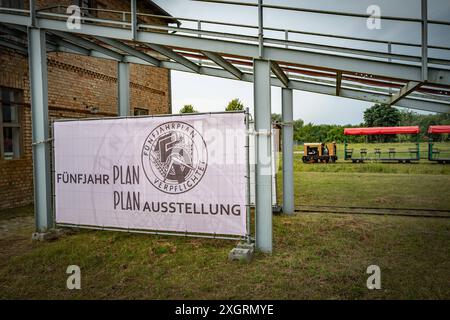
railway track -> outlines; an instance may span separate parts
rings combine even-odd
[[[408,216],[419,217],[449,218],[450,218],[450,210],[418,208],[380,208],[372,207],[350,206],[331,206],[321,205],[317,206],[303,205],[295,206],[295,212],[325,213],[342,214],[353,214],[376,215]]]

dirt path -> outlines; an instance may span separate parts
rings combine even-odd
[[[10,257],[19,256],[32,248],[32,244],[31,235],[34,229],[34,217],[29,215],[2,219],[0,221],[0,268],[10,263]]]
[[[24,230],[32,228],[34,224],[34,216],[22,216],[18,217],[0,220],[0,239],[6,239],[12,237],[17,237],[22,232],[19,232]],[[29,235],[31,239],[31,232]]]

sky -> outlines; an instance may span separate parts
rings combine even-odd
[[[364,19],[330,16],[298,12],[289,12],[282,10],[264,10],[264,26],[342,35],[396,41],[394,40],[420,43],[420,25],[412,23],[381,21],[381,29],[369,30]],[[171,71],[172,89],[172,111],[176,113],[186,104],[192,104],[199,112],[223,111],[230,100],[238,98],[253,111],[253,84],[247,82],[218,78],[175,71]],[[374,104],[367,102],[294,90],[294,119],[299,119],[316,124],[362,124],[364,110]],[[155,2],[175,17],[199,19],[257,25],[257,8],[199,2],[187,0],[155,0]],[[382,15],[420,18],[420,0],[343,0],[339,1],[319,0],[265,0],[264,3],[327,10],[362,13],[366,13],[368,6],[378,5]],[[429,0],[429,19],[450,21],[450,0]],[[429,25],[429,44],[450,46],[450,27]],[[357,48],[358,44],[350,41],[329,39],[325,40],[298,34],[290,39],[295,40]],[[272,113],[281,113],[281,88],[272,87],[271,94]],[[254,31],[241,28],[223,27],[219,30],[217,26],[203,25],[204,29],[208,30],[255,35]],[[403,47],[392,46],[393,53],[418,54],[415,49],[406,51]],[[429,56],[450,58],[449,53],[430,50]],[[378,43],[364,48],[375,50],[388,50]],[[265,35],[274,38],[284,37],[284,34],[273,32]],[[197,26],[184,21],[182,26],[191,28]],[[240,0],[255,3],[256,0]]]

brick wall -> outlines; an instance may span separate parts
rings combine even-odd
[[[125,21],[130,22],[130,14],[124,14],[121,12],[130,12],[130,0],[93,0],[93,8],[100,10],[82,10],[97,18]],[[146,0],[139,0],[137,3],[137,12],[144,14],[144,15],[138,15],[139,23],[156,24],[167,24],[168,20],[145,15],[146,14],[162,15],[162,12],[152,12],[152,8]],[[53,10],[55,13],[57,9],[56,6],[60,6],[62,11],[68,6],[79,2],[75,0],[36,0],[36,7],[39,9]],[[29,5],[28,1],[25,1],[24,5],[27,10]],[[109,10],[111,11],[102,11],[102,9]],[[52,9],[49,7],[55,7]],[[121,11],[119,12],[113,12],[115,11]]]
[[[48,90],[49,114],[51,119],[70,117],[71,118],[80,117],[113,116],[117,115],[117,62],[109,60],[63,53],[49,53],[47,62],[48,68]],[[31,113],[27,57],[3,48],[0,52],[0,86],[19,89],[23,90],[24,101],[20,112],[22,140],[22,153],[20,159],[12,160],[6,160],[0,159],[0,209],[16,207],[32,203],[33,199],[33,184],[31,140]],[[130,108],[132,113],[134,108],[148,109],[150,114],[170,113],[170,70],[154,67],[130,64]],[[123,4],[128,1],[110,0],[106,1],[97,0],[97,4],[107,7],[111,2]],[[48,0],[38,2],[39,5],[56,3]],[[98,109],[97,113],[91,113],[91,108]],[[65,1],[57,1],[61,4]],[[117,10],[128,10],[124,8]]]
[[[6,160],[0,159],[0,209],[25,205],[31,202],[33,198],[32,161],[31,148],[31,119],[30,108],[22,107],[20,113],[22,140],[22,158],[15,160]],[[0,86],[4,87],[20,89],[24,90],[24,100],[29,101],[28,77],[27,62],[26,57],[23,57],[9,50],[2,50],[0,54]]]

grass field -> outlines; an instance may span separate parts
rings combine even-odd
[[[386,208],[417,208],[450,210],[450,166],[427,161],[408,164],[371,162],[359,163],[353,163],[340,160],[333,164],[306,164],[301,161],[301,154],[295,153],[294,158],[294,181],[296,193],[295,205],[326,205],[349,206],[360,206]],[[277,186],[280,201],[282,196],[282,175],[280,169],[278,173],[279,179]]]
[[[322,205],[357,206],[388,208],[418,208],[450,210],[450,175],[424,174],[419,175],[409,174],[399,174],[344,172],[303,172],[295,176],[295,188],[298,192],[295,201],[295,205]],[[279,193],[283,192],[280,187]]]
[[[0,299],[18,298],[107,299],[119,298],[154,299],[385,299],[450,299],[450,219],[440,218],[302,213],[291,216],[274,216],[274,253],[269,255],[258,253],[251,264],[227,262],[227,254],[235,243],[228,241],[179,238],[96,231],[80,231],[51,242],[31,242],[30,237],[33,228],[32,207],[0,212]],[[377,163],[312,165],[300,163],[296,154],[295,173],[296,204],[417,208],[450,210],[450,166],[425,163],[415,164],[381,164]],[[66,290],[66,267],[72,264],[80,265],[82,275],[82,290]],[[371,263],[381,267],[382,289],[374,291],[366,289],[366,269]]]
[[[257,254],[252,264],[233,263],[227,262],[226,256],[232,246],[231,242],[215,240],[201,240],[94,231],[83,231],[52,242],[36,243],[28,240],[33,227],[23,229],[7,239],[0,240],[0,298],[52,299],[57,298],[69,299],[88,298],[112,299],[116,298],[151,299],[333,299],[450,299],[450,263],[448,249],[450,245],[450,220],[427,218],[325,215],[304,214],[291,217],[279,216],[274,217],[274,255]],[[72,264],[79,265],[82,271],[82,290],[66,290],[66,267]],[[371,291],[366,288],[366,267],[372,264],[380,266],[382,273],[382,290]]]

